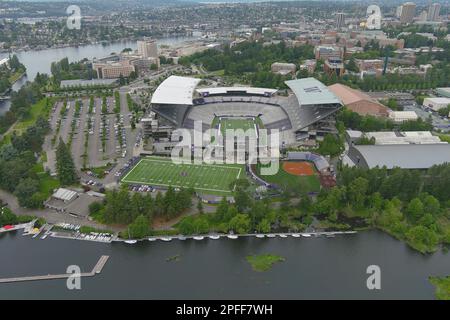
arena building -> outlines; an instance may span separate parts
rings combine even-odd
[[[195,121],[202,120],[202,132],[212,128],[230,128],[234,129],[252,127],[251,120],[255,124],[257,137],[257,130],[263,128],[269,130],[278,129],[280,133],[280,145],[285,146],[299,144],[305,141],[313,141],[320,140],[328,133],[336,133],[334,114],[343,106],[340,99],[335,96],[326,86],[314,78],[310,78],[287,81],[286,85],[290,88],[288,95],[279,95],[277,90],[273,89],[246,87],[219,87],[199,88],[200,79],[175,76],[171,76],[161,83],[152,96],[151,104],[157,120],[166,122],[175,128],[183,128],[193,130]],[[144,128],[144,132],[151,136],[151,128]],[[149,119],[143,122],[151,124]]]

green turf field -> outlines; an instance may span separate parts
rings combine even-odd
[[[283,170],[282,166],[282,162],[280,162],[280,167],[278,173],[275,175],[269,176],[271,175],[264,176],[260,175],[260,169],[261,165],[259,163],[256,169],[257,174],[266,182],[275,184],[282,188],[295,189],[300,188],[301,191],[309,193],[310,192],[320,192],[320,180],[317,174],[312,176],[296,176],[289,173]]]
[[[244,173],[243,167],[236,165],[212,165],[204,164],[200,165],[192,164],[173,164],[169,158],[148,157],[141,160],[122,180],[123,183],[152,185],[155,186],[168,186],[189,188],[191,187],[198,191],[218,195],[228,195],[232,192],[229,186]]]
[[[254,130],[255,126],[255,121],[254,119],[246,118],[222,118],[220,121],[220,130],[223,135],[225,135],[227,129],[230,129],[235,130],[240,129],[244,130],[244,132],[250,129],[250,130]]]

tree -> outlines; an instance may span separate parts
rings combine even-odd
[[[271,225],[269,220],[267,219],[262,219],[258,225],[257,226],[257,231],[261,233],[269,233],[271,230]]]
[[[350,202],[354,207],[358,209],[362,209],[364,206],[367,192],[369,184],[367,179],[360,177],[356,179],[349,185],[347,195],[348,193],[348,198]]]
[[[150,230],[148,218],[147,218],[143,215],[139,215],[135,220],[135,221],[128,226],[129,237],[132,238],[137,239],[141,239],[149,235],[150,234]]]
[[[252,202],[250,197],[248,193],[243,190],[239,189],[237,189],[235,193],[235,203],[237,210],[241,213],[243,213],[247,211],[247,209],[251,207]]]
[[[344,149],[343,144],[340,138],[335,136],[336,135],[328,134],[324,137],[324,140],[319,143],[319,147],[317,151],[321,154],[324,155],[328,155],[332,157],[339,155],[343,150]]]
[[[197,209],[200,214],[203,214],[204,213],[203,204],[201,199],[199,199],[197,203]]]
[[[354,57],[350,58],[349,62],[346,67],[347,70],[353,72],[359,72],[359,67],[357,65]]]
[[[229,225],[229,229],[239,234],[244,234],[249,232],[251,227],[251,223],[250,218],[247,214],[238,214],[230,220]]]
[[[78,182],[78,178],[75,167],[70,150],[61,138],[56,152],[56,167],[58,175],[60,182],[62,186],[72,185]]]
[[[422,201],[418,198],[413,198],[409,203],[406,209],[406,212],[412,221],[417,221],[423,216],[424,212],[424,207]]]
[[[30,208],[39,207],[39,204],[34,203],[33,195],[37,192],[39,191],[39,181],[30,178],[26,178],[21,180],[15,189],[14,194],[18,199],[19,204],[23,207]]]
[[[179,221],[178,228],[179,232],[184,235],[190,235],[195,233],[196,232],[194,222],[194,217],[191,216],[183,218],[180,222]]]

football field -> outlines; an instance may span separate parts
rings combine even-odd
[[[168,158],[149,157],[143,159],[127,174],[122,179],[123,183],[148,185],[168,187],[168,186],[189,188],[193,188],[198,191],[209,192],[214,194],[225,195],[231,193],[230,185],[239,178],[243,171],[242,167],[233,165],[183,164],[175,164]]]
[[[224,135],[225,135],[227,129],[237,130],[238,129],[242,129],[244,132],[248,130],[254,130],[255,128],[255,120],[250,118],[222,118],[220,121],[220,130],[223,136]]]

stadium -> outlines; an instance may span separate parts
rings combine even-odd
[[[256,139],[260,139],[259,133],[260,129],[267,129],[268,134],[276,128],[280,134],[279,148],[302,145],[304,143],[320,141],[327,133],[335,133],[335,113],[343,106],[341,102],[324,84],[313,78],[286,81],[289,91],[281,92],[274,89],[247,87],[216,87],[204,88],[199,86],[201,79],[175,76],[171,76],[161,83],[154,93],[151,100],[152,111],[148,118],[143,119],[144,137],[152,139],[151,155],[169,155],[172,148],[180,141],[179,136],[174,138],[173,131],[180,128],[205,132],[209,129],[216,129],[217,135],[224,135],[227,130],[241,129],[250,133]],[[153,185],[164,187],[170,185],[178,187],[191,187],[202,192],[218,194],[231,193],[233,188],[229,185],[246,172],[260,184],[269,187],[276,187],[280,184],[259,176],[257,169],[241,165],[236,175],[236,167],[202,165],[205,169],[182,165],[172,168],[167,174],[168,164],[158,162],[154,159],[144,158],[126,175],[122,178],[122,182]],[[316,191],[320,188],[321,172],[328,169],[327,163],[322,157],[307,153],[297,154],[298,159],[290,159],[295,156],[292,152],[286,161],[290,162],[279,169],[285,174],[308,181],[305,185],[306,191]],[[297,168],[294,160],[304,163]],[[278,159],[279,149],[276,154],[269,155]],[[195,125],[197,121],[201,121],[201,128]],[[233,153],[241,147],[238,142]]]
[[[282,145],[292,145],[304,140],[319,140],[328,133],[335,133],[334,119],[333,115],[342,107],[341,101],[323,84],[314,78],[310,78],[287,81],[286,84],[292,93],[286,96],[277,94],[278,90],[262,88],[242,87],[223,87],[199,88],[200,79],[175,76],[171,76],[161,83],[154,93],[151,101],[152,109],[159,118],[169,123],[176,128],[194,129],[194,121],[202,121],[202,130],[206,131],[218,123],[216,118],[225,118],[229,121],[241,119],[254,119],[258,128],[277,129],[281,132]],[[151,133],[151,129],[146,131]]]

